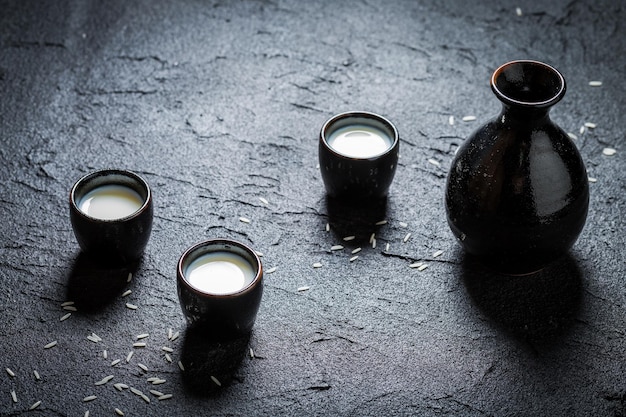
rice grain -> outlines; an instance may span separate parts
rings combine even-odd
[[[15,403],[19,402],[18,401],[16,393],[13,389],[11,392],[12,401]]]
[[[58,345],[56,344],[58,343],[55,339],[55,341],[53,341],[49,343],[44,346],[44,349],[49,349]]]
[[[141,363],[138,363],[137,366],[143,370],[143,371],[148,372],[149,370],[147,366]]]
[[[332,251],[336,251],[344,249],[344,246],[340,245],[335,245],[331,246],[330,250]]]
[[[462,118],[462,121],[467,122],[474,121],[476,120],[476,116],[471,115],[467,115]]]
[[[315,268],[321,268],[322,266],[323,265],[319,262],[317,262],[313,264],[312,267]]]
[[[83,397],[83,402],[89,402],[94,400],[97,399],[97,396],[93,395],[89,395],[91,396],[88,396],[84,398]]]
[[[119,408],[115,408],[115,413],[120,416],[124,416],[124,414]]]
[[[297,292],[302,292],[307,291],[311,288],[308,286],[302,286],[297,288]]]
[[[439,250],[435,251],[432,255],[433,258],[436,258],[442,255],[443,254],[443,250]]]
[[[159,397],[158,398],[159,401],[164,400],[166,400],[171,398],[174,396],[171,394],[167,394],[163,395]]]
[[[72,313],[70,312],[67,313],[61,317],[60,317],[59,321],[61,321],[61,322],[66,320],[70,317]]]
[[[15,377],[15,373],[9,368],[5,368],[7,373],[10,377]]]
[[[589,86],[596,87],[602,86],[602,81],[590,81],[589,84]]]
[[[606,156],[611,156],[615,155],[617,151],[613,148],[607,147],[603,149],[602,153]]]
[[[240,217],[239,220],[244,223],[249,223],[251,222],[250,219],[249,219],[245,217]]]
[[[40,401],[38,401],[36,402],[30,406],[29,410],[33,410],[37,408],[41,405],[42,402]]]
[[[216,385],[221,387],[222,385],[221,383],[215,376],[211,375],[211,379]]]
[[[126,307],[129,309],[133,310],[137,310],[138,308],[138,306],[130,303],[126,303]]]

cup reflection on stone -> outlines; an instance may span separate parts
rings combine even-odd
[[[393,124],[383,117],[373,113],[365,112],[346,112],[334,116],[325,123],[321,129],[319,141],[319,160],[322,177],[327,193],[330,197],[348,200],[359,200],[378,199],[386,197],[396,171],[399,152],[399,138],[397,130]]]

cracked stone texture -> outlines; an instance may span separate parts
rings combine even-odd
[[[417,1],[128,1],[63,0],[43,3],[0,1],[0,163],[0,310],[2,314],[0,370],[0,415],[111,416],[117,407],[127,415],[484,415],[507,416],[536,415],[626,415],[626,303],[624,249],[626,90],[625,4],[609,0],[437,2]],[[459,143],[500,108],[487,83],[496,66],[519,57],[542,60],[559,68],[568,81],[568,93],[552,112],[553,119],[575,138],[592,178],[588,224],[569,256],[538,274],[524,277],[497,276],[467,261],[446,225],[443,203],[446,170]],[[235,238],[262,252],[266,273],[264,298],[251,338],[220,343],[187,331],[176,295],[175,266],[180,254],[194,242],[213,237]],[[98,270],[82,258],[69,223],[68,196],[72,183],[89,171],[109,167],[132,169],[148,180],[155,196],[155,220],[151,240],[131,282],[126,284],[127,269]],[[322,124],[335,113],[362,109],[382,114],[395,123],[402,138],[400,163],[386,207],[387,224],[375,226],[373,214],[331,207],[326,200],[317,164],[317,135]],[[122,382],[148,395],[150,404],[128,390],[119,393],[112,384]],[[78,310],[63,322],[61,303],[72,298]],[[149,333],[145,348],[131,347],[140,333]],[[174,395],[160,402],[150,389]],[[93,384],[109,374],[115,378],[103,387]],[[159,386],[146,382],[154,375],[167,381]],[[418,260],[429,266],[421,271],[408,266]],[[596,129],[578,130],[586,121],[596,123]],[[602,155],[606,146],[618,150],[614,156]],[[103,340],[96,344],[86,338],[94,332]],[[356,247],[363,248],[354,262],[349,261]],[[475,122],[460,121],[465,115],[476,115]],[[588,86],[590,80],[602,80],[602,87]],[[168,328],[181,336],[168,341]],[[376,232],[376,249],[368,240]]]

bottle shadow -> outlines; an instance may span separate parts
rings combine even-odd
[[[516,337],[535,345],[540,344],[547,347],[556,343],[568,332],[579,311],[582,297],[582,274],[575,260],[569,254],[536,272],[524,275],[506,275],[490,270],[468,255],[464,254],[462,262],[462,280],[472,300],[482,313],[499,326]]]
[[[379,227],[376,223],[386,218],[387,210],[387,198],[376,199],[364,201],[360,200],[349,200],[333,198],[327,195],[325,199],[326,210],[328,214],[328,220],[332,231],[339,240],[347,236],[355,236],[355,244],[367,239],[375,229]]]
[[[74,302],[74,306],[81,312],[94,313],[103,309],[119,296],[128,284],[128,276],[135,273],[140,268],[141,260],[123,264],[110,262],[92,257],[80,252],[74,262],[68,278],[66,299]]]
[[[181,354],[181,362],[185,370],[181,373],[182,385],[189,394],[199,397],[209,397],[217,395],[220,390],[230,385],[234,379],[237,371],[248,349],[250,333],[237,336],[223,337],[199,328],[188,327],[184,335]]]

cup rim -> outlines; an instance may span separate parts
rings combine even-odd
[[[202,297],[225,299],[233,299],[245,294],[249,293],[258,286],[262,279],[263,273],[263,268],[260,258],[255,251],[245,244],[235,240],[224,238],[216,238],[202,241],[197,243],[186,249],[180,257],[177,266],[177,278],[179,282],[182,282],[187,289]],[[252,265],[256,270],[256,274],[249,284],[239,290],[234,292],[223,294],[216,294],[202,291],[193,286],[188,280],[183,270],[183,266],[187,260],[194,252],[199,252],[197,256],[188,261],[190,263],[199,256],[209,252],[209,251],[200,252],[204,248],[212,246],[219,246],[224,245],[237,246],[249,255],[256,265]]]
[[[75,182],[70,192],[70,204],[73,210],[82,217],[95,221],[106,223],[113,223],[127,221],[135,218],[139,216],[144,212],[151,202],[152,198],[152,193],[147,181],[137,174],[129,170],[121,169],[101,169],[89,173],[83,176]],[[114,176],[112,175],[124,176],[130,178],[137,183],[144,189],[146,194],[142,206],[132,213],[123,217],[112,219],[104,219],[91,216],[81,210],[76,201],[76,194],[79,188],[98,176],[99,177]],[[111,182],[111,184],[116,184],[116,182]],[[87,192],[91,190],[90,188]]]
[[[523,60],[514,60],[503,64],[494,71],[490,80],[490,84],[493,91],[500,101],[506,104],[525,107],[542,108],[546,108],[555,104],[561,100],[565,94],[566,90],[566,82],[563,76],[557,69],[550,65],[540,61],[525,59]],[[515,66],[522,66],[520,65],[535,66],[555,77],[558,81],[558,90],[550,97],[544,100],[538,101],[526,101],[516,99],[507,94],[498,87],[498,79],[506,69]]]
[[[321,142],[323,143],[326,150],[339,157],[357,161],[362,160],[362,161],[373,160],[383,157],[393,152],[399,142],[399,136],[398,131],[394,124],[386,118],[376,113],[365,111],[347,111],[334,115],[324,123],[320,131]],[[343,119],[352,118],[350,117],[369,119],[375,120],[384,125],[393,133],[392,142],[388,149],[381,153],[370,157],[357,157],[346,155],[335,150],[328,142],[326,136],[327,130],[335,123]]]

